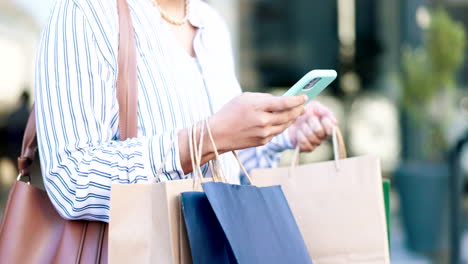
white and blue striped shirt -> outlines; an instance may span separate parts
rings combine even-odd
[[[119,142],[118,125],[118,106],[116,92],[118,36],[118,22],[116,0],[57,0],[48,24],[42,34],[36,62],[36,110],[38,142],[45,187],[53,204],[64,218],[108,221],[111,183],[146,183],[148,179],[155,177],[158,168],[163,160],[164,152],[179,130],[214,113],[230,100],[242,92],[235,76],[230,40],[226,25],[215,11],[201,0],[191,0],[190,23],[198,28],[194,41],[194,47],[197,59],[190,57],[174,37],[150,0],[128,0],[134,25],[137,51],[139,101],[138,108],[138,137]],[[248,169],[276,166],[280,152],[292,146],[284,132],[265,146],[243,150],[238,153]],[[181,179],[184,174],[180,165],[178,144],[175,144],[165,167],[163,180]],[[239,183],[240,170],[230,154],[226,154],[221,157],[230,182]],[[205,165],[203,171],[207,175],[208,171]]]

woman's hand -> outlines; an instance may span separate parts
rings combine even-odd
[[[337,121],[332,112],[326,107],[317,101],[313,101],[305,106],[305,113],[301,115],[289,129],[288,132],[291,142],[295,146],[299,146],[301,151],[306,152],[312,151],[330,136],[333,134],[333,127],[337,125]]]
[[[281,133],[294,123],[297,118],[305,112],[303,104],[307,101],[307,96],[273,96],[268,94],[256,93],[245,93],[233,99],[228,103],[210,119],[210,125],[216,145],[221,152],[259,146],[267,143],[275,136]]]
[[[291,126],[298,117],[305,113],[305,109],[303,105],[307,100],[306,95],[298,96],[273,96],[268,94],[256,93],[245,93],[236,97],[229,102],[219,111],[209,119],[209,124],[217,149],[220,154],[230,151],[263,145],[267,143],[275,136],[281,133]],[[180,161],[184,174],[193,171],[189,149],[188,129],[184,129],[178,132]],[[202,149],[201,165],[215,157],[211,142],[206,132]]]

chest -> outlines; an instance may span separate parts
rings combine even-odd
[[[229,48],[219,43],[216,37],[216,32],[210,29],[208,24],[204,29],[184,31],[174,33],[169,26],[156,17],[154,10],[145,10],[144,6],[135,5],[133,10],[135,14],[133,18],[137,50],[139,97],[139,130],[146,135],[154,134],[171,129],[183,128],[196,121],[208,116],[217,111],[227,102],[241,92],[232,67],[230,65],[231,57]],[[197,55],[197,62],[190,56],[192,52]]]
[[[192,28],[186,28],[180,31],[172,29],[160,19],[159,15],[149,1],[130,1],[136,42],[138,73],[138,101],[138,120],[140,132],[145,135],[152,135],[172,129],[182,128],[217,111],[230,100],[241,92],[232,65],[232,56],[229,45],[219,39],[219,33],[214,25],[207,24],[198,29]],[[197,58],[196,63],[190,55],[196,54]]]
[[[193,41],[195,37],[197,30],[196,26],[195,28],[191,23],[186,23],[183,25],[175,25],[168,23],[167,26],[169,30],[177,41],[178,43],[185,52],[191,57],[196,57],[196,55],[195,51],[193,47]]]

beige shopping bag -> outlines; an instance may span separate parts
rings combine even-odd
[[[323,162],[291,167],[292,168],[261,169],[253,170],[251,175],[257,186],[266,186],[276,184],[281,185],[305,240],[311,257],[316,264],[390,263],[382,185],[381,171],[379,161],[376,157],[366,156],[347,158],[342,137],[338,129],[335,129],[334,138],[335,161]],[[294,154],[297,160],[298,151]]]
[[[193,180],[176,180],[174,181],[151,184],[113,184],[111,191],[111,210],[109,230],[109,263],[172,263],[176,264],[191,263],[190,250],[180,208],[180,192],[193,191]]]
[[[189,129],[189,144],[193,168],[198,176],[194,179],[177,180],[157,183],[139,184],[113,184],[111,190],[110,220],[109,227],[109,263],[120,263],[124,264],[133,263],[144,264],[148,263],[179,264],[192,263],[191,254],[180,205],[180,193],[203,189],[200,182],[210,181],[214,180],[210,178],[201,179],[200,158],[202,153],[198,150],[202,144],[202,139],[197,149],[195,141],[196,123],[193,128]],[[203,128],[199,137],[203,139]],[[161,175],[162,167],[161,167],[157,177]],[[220,175],[217,171],[214,175]],[[169,151],[165,151],[167,156]]]

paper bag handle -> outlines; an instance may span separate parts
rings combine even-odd
[[[242,162],[238,156],[237,152],[233,150],[232,153],[236,159],[241,169],[245,175],[249,182],[249,183],[253,185],[253,181]],[[218,161],[218,157],[219,157],[216,146],[215,142],[212,136],[211,129],[210,130],[208,119],[206,119],[206,125],[209,137],[216,155],[216,161]],[[222,170],[222,166],[218,167]]]
[[[343,159],[347,158],[347,154],[346,147],[345,145],[343,136],[339,127],[335,126],[333,128],[332,144],[333,143],[334,156],[335,160]]]
[[[213,181],[217,181],[227,183],[227,180],[225,176],[219,161],[219,154],[211,133],[208,121],[208,117],[205,120],[201,121],[200,127],[199,144],[197,144],[197,132],[198,122],[189,128],[189,148],[193,171],[194,190],[196,185],[197,180],[202,181],[203,175],[201,169],[201,158],[202,154],[203,140],[205,136],[205,130],[208,131],[209,139],[213,147],[213,150],[215,154],[215,159],[208,161],[209,168],[212,174]]]
[[[336,163],[337,168],[339,167],[338,160],[343,159],[347,158],[347,153],[346,148],[342,134],[340,129],[336,126],[333,127],[332,138],[332,143],[333,147],[334,159]],[[291,164],[291,167],[295,167],[299,164],[299,160],[300,152],[299,146],[297,146],[294,152]]]

